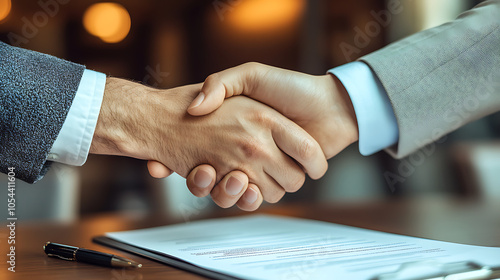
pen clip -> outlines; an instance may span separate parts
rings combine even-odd
[[[54,254],[52,254],[48,253],[47,255],[51,257],[56,257],[60,259],[71,261],[75,261],[77,259],[73,258],[68,258],[64,257]]]

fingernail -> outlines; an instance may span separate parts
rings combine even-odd
[[[248,188],[245,193],[244,192],[243,199],[249,204],[253,204],[258,198],[258,194],[254,189],[250,188]]]
[[[244,186],[243,185],[239,180],[234,177],[232,177],[227,181],[226,188],[226,192],[230,195],[234,196],[240,193],[242,190]]]
[[[198,188],[206,188],[210,185],[212,181],[212,177],[206,171],[202,170],[198,170],[195,175],[194,178],[194,182]]]
[[[195,108],[199,106],[204,100],[205,98],[205,94],[202,92],[199,93],[199,94],[192,103],[190,107],[188,108]]]

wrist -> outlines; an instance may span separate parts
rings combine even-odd
[[[339,79],[335,75],[327,74],[327,75],[334,84],[334,93],[338,96],[341,107],[342,117],[344,120],[345,129],[347,138],[350,142],[349,144],[359,141],[359,134],[357,120],[355,110],[352,103],[351,99],[346,89]]]
[[[318,82],[320,94],[328,97],[328,112],[324,115],[327,119],[326,121],[329,125],[328,139],[324,148],[325,155],[330,158],[337,154],[339,151],[338,147],[345,147],[359,140],[359,135],[357,121],[355,111],[349,95],[347,91],[339,79],[335,75],[329,74],[318,77],[320,81]]]
[[[148,132],[140,129],[140,127],[146,120],[147,104],[144,104],[150,99],[145,97],[156,90],[137,83],[117,78],[107,77],[102,104],[92,142],[90,149],[90,153],[96,154],[125,156],[143,159],[149,159],[145,145],[148,141],[141,140],[148,136],[143,134]]]

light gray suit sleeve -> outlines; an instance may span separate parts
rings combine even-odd
[[[369,65],[379,78],[387,92],[396,116],[400,134],[398,144],[388,150],[396,157],[401,158],[438,139],[444,135],[468,123],[500,110],[500,0],[489,0],[466,12],[454,21],[416,34],[386,47],[360,59]]]
[[[0,41],[0,172],[7,173],[9,167],[15,167],[16,177],[30,183],[34,182],[42,178],[51,163],[47,161],[47,156],[65,120],[67,114],[79,85],[85,67],[47,55],[11,46]]]

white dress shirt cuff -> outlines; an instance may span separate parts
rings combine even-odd
[[[387,94],[379,79],[367,64],[360,62],[352,62],[330,70],[327,72],[335,75],[342,83],[350,96],[355,112],[357,119],[359,134],[359,150],[362,155],[367,156],[398,143],[399,131],[396,118],[391,104]]]
[[[100,110],[103,98],[104,90],[107,75],[90,70],[84,70],[79,86],[63,126],[50,151],[47,160],[77,166],[83,165],[87,159]]]

